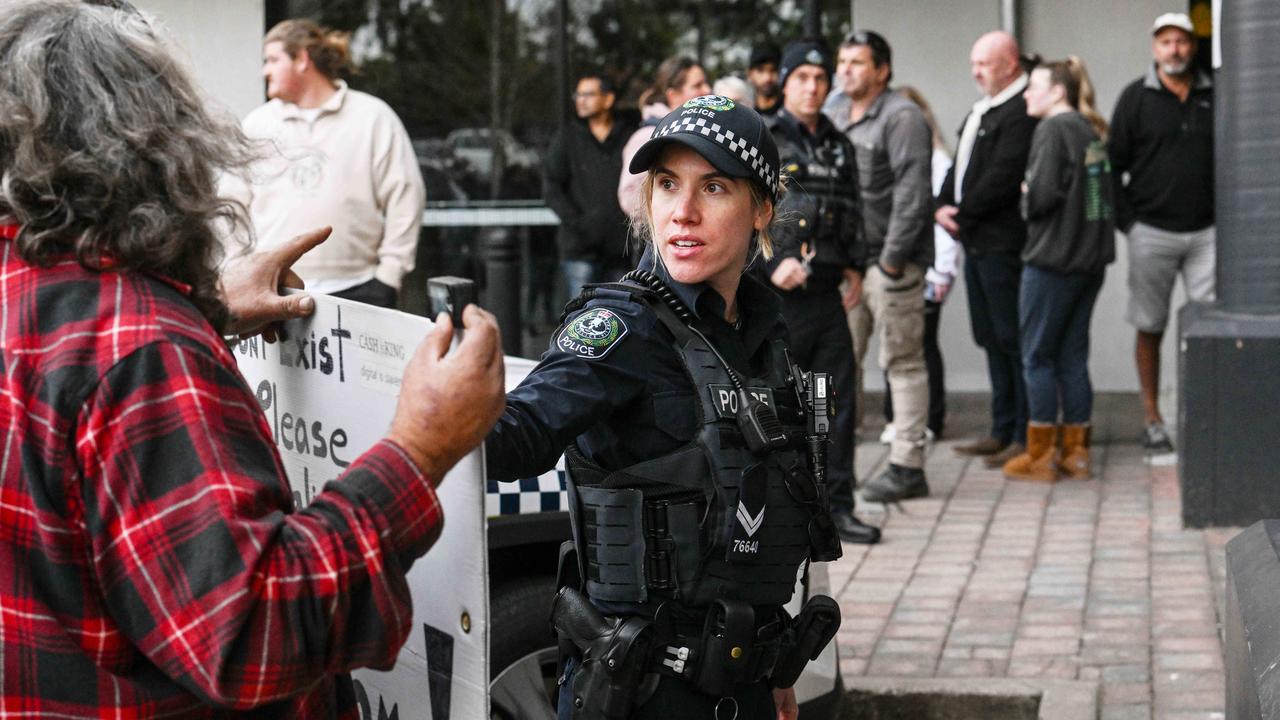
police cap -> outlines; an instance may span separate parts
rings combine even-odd
[[[730,177],[754,180],[763,186],[771,198],[776,198],[780,154],[771,133],[758,113],[753,109],[720,95],[704,95],[690,100],[667,115],[655,129],[651,137],[632,158],[628,168],[632,174],[646,172],[656,162],[663,148],[672,143],[680,143],[694,150],[719,171]]]

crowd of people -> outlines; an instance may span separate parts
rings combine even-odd
[[[781,296],[794,350],[806,365],[829,372],[843,409],[833,429],[831,489],[837,524],[848,542],[875,542],[879,534],[853,519],[849,476],[853,442],[866,412],[862,398],[865,354],[874,335],[887,385],[883,442],[891,446],[887,469],[861,484],[860,495],[868,501],[893,502],[929,495],[923,460],[925,443],[944,434],[947,397],[938,331],[942,306],[960,273],[964,275],[973,340],[986,354],[991,390],[991,425],[987,435],[955,447],[1018,480],[1088,477],[1092,390],[1088,373],[1089,325],[1107,265],[1115,259],[1115,229],[1129,238],[1129,321],[1137,328],[1135,357],[1144,412],[1143,447],[1155,453],[1174,449],[1158,405],[1160,347],[1176,275],[1181,273],[1192,301],[1213,298],[1212,93],[1210,79],[1194,69],[1195,31],[1187,15],[1169,12],[1152,24],[1153,65],[1119,98],[1111,125],[1098,113],[1088,72],[1078,56],[1048,63],[1022,53],[1015,39],[1005,32],[990,32],[975,42],[969,62],[982,95],[963,122],[952,155],[926,100],[912,87],[893,87],[892,47],[876,31],[851,32],[833,55],[821,41],[807,40],[753,47],[745,72],[715,80],[715,96],[754,105],[776,136],[793,193],[782,209],[794,219],[780,231],[778,252],[753,267]],[[664,62],[641,100],[645,120],[631,137],[617,184],[618,204],[627,215],[635,213],[638,179],[624,165],[661,115],[707,91],[707,73],[693,58],[675,57]],[[594,233],[605,253],[626,262],[626,246],[597,226]],[[576,180],[547,173],[548,198]],[[565,275],[572,296],[584,277]],[[589,176],[597,199],[609,195]],[[616,279],[616,273],[603,272],[593,282]]]
[[[389,432],[303,509],[294,506],[276,443],[223,338],[262,332],[314,308],[307,295],[278,295],[283,284],[390,307],[409,269],[424,195],[406,131],[391,109],[338,80],[347,41],[306,21],[285,21],[266,35],[263,72],[270,100],[238,126],[214,116],[149,21],[124,0],[17,0],[0,17],[0,329],[3,514],[0,683],[7,711],[46,715],[356,717],[351,668],[390,666],[412,623],[406,572],[438,537],[442,515],[434,487],[462,455],[487,440],[492,476],[503,481],[546,470],[565,454],[575,534],[554,616],[564,655],[559,717],[796,717],[795,678],[837,632],[839,606],[816,595],[794,619],[783,609],[803,564],[839,558],[843,542],[877,543],[880,531],[855,518],[854,452],[861,364],[873,334],[890,389],[889,466],[861,484],[862,499],[890,503],[928,496],[924,444],[945,431],[945,394],[936,333],[942,304],[963,271],[974,339],[986,352],[992,389],[991,434],[956,450],[985,457],[1014,481],[1090,477],[1089,321],[1119,229],[1128,235],[1130,305],[1150,450],[1172,448],[1156,402],[1160,342],[1178,272],[1194,300],[1213,297],[1212,85],[1194,70],[1195,30],[1185,14],[1162,14],[1152,26],[1153,66],[1122,93],[1109,126],[1096,112],[1090,79],[1079,58],[1030,64],[1010,34],[991,31],[975,42],[969,60],[982,95],[962,124],[953,161],[925,101],[909,88],[894,88],[891,43],[868,29],[849,33],[835,52],[814,38],[754,49],[744,79],[710,81],[700,63],[680,56],[663,62],[643,98],[644,122],[633,130],[615,119],[616,90],[605,73],[584,74],[573,91],[578,118],[548,154],[546,199],[560,218],[561,264],[572,298],[542,363],[506,396],[496,322],[473,305],[462,314],[467,336],[451,353],[452,325],[445,314],[409,362]],[[260,249],[246,257],[232,253],[256,235]]]

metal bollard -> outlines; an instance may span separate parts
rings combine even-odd
[[[520,277],[519,268],[520,250],[516,234],[512,228],[496,227],[487,229],[482,233],[481,244],[485,267],[484,306],[494,314],[499,324],[504,354],[519,356],[523,354],[522,339]]]

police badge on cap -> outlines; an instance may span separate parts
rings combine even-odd
[[[694,150],[719,171],[730,177],[753,180],[762,184],[771,197],[776,198],[779,162],[778,150],[774,139],[758,113],[722,95],[704,95],[690,100],[667,115],[632,159],[628,169],[633,174],[645,172],[657,161],[663,147],[671,143],[682,143]]]
[[[802,65],[815,65],[824,69],[829,80],[833,75],[833,65],[830,51],[823,42],[812,40],[798,40],[787,45],[783,52],[779,80],[780,85],[785,86],[787,78],[794,69]]]

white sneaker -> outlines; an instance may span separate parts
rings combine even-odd
[[[879,438],[879,442],[882,444],[888,445],[892,443],[896,436],[896,427],[891,423],[886,425]]]
[[[879,438],[879,443],[887,445],[892,444],[896,437],[896,426],[891,423],[886,425]],[[921,445],[934,442],[935,436],[932,430],[926,427],[924,433],[924,439]]]

